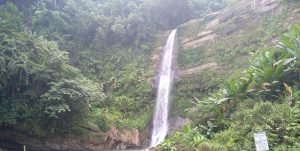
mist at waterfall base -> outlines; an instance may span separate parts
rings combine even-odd
[[[172,83],[173,79],[174,71],[172,67],[173,59],[173,54],[175,47],[176,46],[174,46],[177,29],[174,29],[170,34],[164,49],[163,57],[160,65],[159,76],[159,81],[157,93],[156,103],[155,110],[153,118],[153,128],[151,138],[150,147],[154,147],[163,142],[167,134],[168,130],[168,117],[169,107],[170,95],[172,87]]]

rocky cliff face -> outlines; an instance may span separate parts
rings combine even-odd
[[[10,129],[1,129],[0,134],[0,149],[7,150],[21,150],[25,144],[27,150],[34,151],[42,151],[40,150],[49,151],[54,151],[58,150],[65,151],[95,151],[111,149],[141,148],[141,144],[139,131],[136,129],[121,130],[117,130],[113,125],[111,130],[106,133],[101,132],[97,130],[93,130],[93,137],[89,138],[83,138],[79,136],[71,136],[63,138],[59,137],[45,138],[38,137],[27,133],[26,132],[18,131]]]
[[[123,130],[119,130],[112,126],[110,131],[107,132],[108,140],[109,140],[108,143],[111,149],[121,149],[121,150],[129,148],[136,148],[141,147],[141,143],[139,131],[137,129],[131,128],[133,129]]]

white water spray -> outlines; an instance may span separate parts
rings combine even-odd
[[[177,29],[176,29],[171,32],[171,33],[168,38],[167,42],[165,46],[162,61],[160,66],[159,81],[155,111],[153,119],[153,127],[150,147],[154,147],[164,141],[165,138],[167,134],[168,128],[168,118],[169,104],[171,89],[173,78],[172,61],[173,63],[173,55],[175,39]]]

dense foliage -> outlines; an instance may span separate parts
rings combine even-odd
[[[104,100],[105,96],[103,92],[101,84],[90,80],[82,75],[80,70],[70,65],[70,60],[67,52],[60,50],[57,42],[46,40],[42,35],[38,35],[23,27],[22,22],[22,18],[15,5],[10,3],[0,6],[1,29],[0,40],[1,54],[0,58],[1,66],[1,79],[0,84],[1,94],[0,105],[1,111],[0,125],[5,126],[22,126],[27,127],[35,131],[40,129],[51,129],[52,132],[61,131],[68,131],[73,126],[76,121],[85,116],[85,113],[95,106],[99,105]],[[64,129],[59,129],[62,127],[67,127]]]
[[[36,0],[29,1],[16,0],[0,0],[0,115],[0,127],[9,127],[24,130],[42,136],[50,134],[66,134],[87,126],[105,131],[113,124],[120,128],[129,127],[144,129],[151,118],[154,96],[154,92],[147,80],[153,75],[148,69],[151,51],[155,45],[156,34],[164,30],[170,29],[193,18],[203,15],[203,13],[215,11],[224,7],[227,2],[220,0],[209,1],[203,0],[147,0],[143,1],[137,0]]]
[[[208,151],[227,150],[253,150],[255,147],[253,133],[264,131],[267,133],[270,149],[278,151],[294,151],[299,150],[300,146],[299,100],[299,94],[300,90],[299,83],[299,62],[300,46],[299,42],[300,34],[300,24],[296,24],[291,28],[289,32],[283,35],[277,47],[273,48],[263,49],[254,54],[253,58],[250,62],[250,67],[246,70],[241,78],[230,78],[225,81],[221,89],[210,94],[210,96],[203,100],[199,100],[194,107],[189,110],[190,117],[193,121],[194,128],[187,126],[181,131],[167,139],[160,147],[163,150],[204,150]]]

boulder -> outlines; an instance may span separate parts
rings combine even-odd
[[[135,146],[137,147],[141,145],[140,136],[138,129],[132,128],[131,129],[119,130],[114,126],[111,126],[111,127],[110,131],[107,132],[107,136],[108,136],[110,140],[109,144],[112,146],[109,148],[120,149],[125,149],[129,147],[130,146]]]

